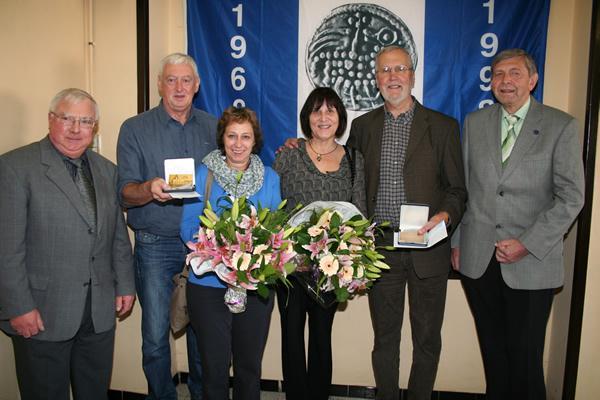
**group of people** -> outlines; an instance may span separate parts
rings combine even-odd
[[[458,121],[422,105],[411,95],[416,75],[408,51],[391,45],[378,51],[375,62],[376,82],[385,104],[353,120],[347,145],[337,143],[347,127],[347,113],[339,96],[330,87],[313,89],[299,114],[304,140],[288,140],[270,169],[258,156],[263,140],[256,113],[247,108],[228,108],[219,119],[193,107],[192,100],[201,83],[194,59],[178,52],[163,58],[158,82],[161,104],[124,122],[119,135],[116,166],[89,149],[98,122],[98,105],[88,93],[77,89],[63,90],[51,101],[48,137],[0,156],[0,220],[0,327],[12,337],[19,387],[23,399],[68,399],[71,387],[75,399],[105,399],[111,374],[115,316],[130,312],[136,292],[142,309],[143,368],[148,384],[148,399],[176,399],[169,343],[169,304],[173,286],[171,278],[183,268],[187,251],[184,243],[192,240],[207,199],[219,214],[219,199],[226,195],[243,196],[266,207],[276,207],[284,197],[288,208],[318,200],[349,201],[373,221],[398,226],[402,203],[428,204],[431,218],[419,231],[423,234],[444,220],[451,238],[427,250],[381,250],[391,269],[383,272],[368,294],[374,337],[372,364],[379,399],[399,399],[399,347],[407,289],[413,348],[407,399],[430,399],[441,352],[441,333],[450,265],[459,272],[475,321],[484,363],[488,399],[545,399],[542,360],[546,329],[554,290],[563,284],[562,239],[583,206],[583,170],[575,119],[565,113],[537,102],[530,94],[539,79],[533,58],[520,48],[501,51],[492,62],[492,90],[498,103],[470,114],[465,121],[461,141]],[[260,399],[261,364],[276,292],[282,330],[282,366],[286,399],[327,399],[332,375],[331,331],[337,306],[334,300],[319,304],[308,294],[299,275],[289,275],[291,287],[275,287],[266,299],[250,292],[244,313],[231,314],[222,300],[227,287],[213,272],[198,276],[191,272],[186,289],[191,324],[187,328],[189,374],[188,385],[192,399],[229,399],[229,365],[233,366],[233,399]],[[172,198],[163,177],[164,159],[192,158],[196,159],[196,190],[204,197],[184,201]],[[132,254],[121,207],[127,208],[127,224],[135,231],[135,242]],[[394,230],[388,227],[376,244],[390,247]],[[306,352],[304,332],[307,316],[309,337]]]

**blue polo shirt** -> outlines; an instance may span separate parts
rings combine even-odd
[[[216,117],[198,109],[192,108],[190,117],[183,125],[168,114],[161,102],[158,106],[148,111],[128,119],[121,126],[117,147],[117,155],[119,179],[117,188],[121,204],[128,209],[127,216],[128,225],[135,230],[142,230],[156,235],[172,237],[178,237],[182,210],[182,200],[174,200],[164,203],[153,201],[141,206],[128,207],[124,202],[122,196],[122,188],[129,183],[140,183],[158,177],[164,177],[164,160],[174,158],[194,158],[198,167],[205,155],[216,148]]]

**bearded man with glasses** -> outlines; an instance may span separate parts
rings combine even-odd
[[[378,222],[390,221],[392,227],[398,227],[401,203],[419,203],[429,205],[429,222],[421,228],[421,235],[443,221],[449,228],[461,219],[467,194],[464,181],[458,124],[456,120],[421,105],[412,95],[415,78],[414,68],[409,52],[397,45],[381,48],[376,57],[375,70],[377,84],[385,105],[354,119],[347,144],[356,148],[371,162],[365,164],[365,173],[368,215]],[[400,337],[405,305],[405,291],[408,290],[413,349],[413,357],[406,399],[430,399],[436,375],[441,348],[441,329],[445,305],[447,281],[450,270],[450,246],[447,240],[429,249],[382,251],[391,270],[385,271],[369,292],[369,304],[375,339],[372,355],[372,361],[377,390],[377,399],[397,400],[400,396],[398,383],[399,377]],[[390,228],[379,241],[378,245],[392,245],[393,232]]]

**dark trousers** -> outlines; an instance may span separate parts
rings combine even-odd
[[[413,356],[408,386],[408,400],[430,400],[436,376],[441,348],[441,330],[445,306],[448,274],[421,279],[416,275],[410,254],[406,251],[383,251],[386,263],[392,268],[388,271],[384,271],[369,293],[369,304],[374,334],[374,347],[372,353],[372,361],[377,391],[376,399],[398,400],[400,395],[398,386],[401,331],[404,312],[405,287],[408,287],[409,311],[412,335]]]
[[[160,236],[139,229],[135,234],[135,247],[134,252],[136,287],[139,303],[142,310],[141,332],[142,336],[142,365],[148,385],[148,393],[147,400],[177,400],[177,393],[172,377],[171,364],[170,327],[169,318],[171,297],[174,286],[172,277],[182,270],[188,251],[185,245],[179,237]],[[187,384],[192,400],[201,400],[201,367],[200,358],[192,326],[188,326],[186,330],[187,353],[189,372]]]
[[[283,285],[277,285],[277,299],[281,318],[282,350],[282,365],[285,391],[287,400],[328,400],[332,374],[332,361],[331,332],[335,313],[337,309],[337,302],[325,309],[321,306],[308,295],[292,275],[289,279],[293,286],[289,289]],[[307,366],[304,337],[306,318],[307,313],[309,330],[308,361]]]
[[[487,387],[486,391],[488,400],[503,399],[546,399],[543,370],[543,355],[547,322],[550,313],[554,289],[532,290],[519,290],[508,287],[502,277],[499,263],[493,256],[484,275],[478,279],[472,279],[462,276],[462,283],[475,320],[484,365]]]
[[[253,291],[248,291],[246,311],[238,314],[232,314],[224,303],[226,289],[209,287],[188,283],[186,290],[190,320],[196,334],[203,372],[202,384],[203,400],[225,400],[229,398],[229,371],[232,361],[234,379],[233,400],[260,400],[260,383],[262,359],[269,330],[271,314],[274,305],[273,292],[266,300]]]
[[[21,336],[12,336],[18,383],[22,400],[70,400],[70,386],[75,400],[106,400],[111,376],[115,333],[114,328],[108,331],[100,333],[95,333],[91,316],[91,307],[90,294],[88,294],[80,328],[73,338],[65,341],[54,342],[38,340],[34,337],[27,339]]]

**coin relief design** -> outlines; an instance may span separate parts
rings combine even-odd
[[[375,56],[382,47],[396,45],[407,48],[415,69],[417,65],[417,53],[411,32],[401,18],[385,8],[375,4],[344,4],[332,10],[319,26],[307,46],[306,55],[306,66],[309,79],[314,87],[331,87],[338,93],[347,109],[357,111],[368,111],[382,105],[383,101],[377,88],[375,74]]]

